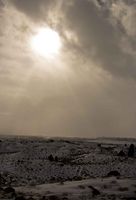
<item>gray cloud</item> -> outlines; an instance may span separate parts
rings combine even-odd
[[[0,0],[0,7],[3,7],[4,5],[4,1]]]
[[[136,69],[135,68],[136,63],[135,26],[135,0],[131,1],[85,0],[54,1],[34,0],[12,0],[4,5],[1,0],[2,10],[0,17],[0,57],[1,61],[0,68],[0,132],[5,133],[42,134],[68,136],[135,136],[135,115],[136,111],[135,102],[136,95],[135,90]],[[31,51],[29,44],[29,39],[35,32],[36,26],[46,24],[53,26],[59,32],[63,42],[63,46],[61,59],[54,62],[40,58]]]
[[[119,76],[136,77],[136,73],[135,66],[136,60],[134,56],[126,50],[128,45],[126,47],[124,42],[121,47],[122,40],[125,40],[131,49],[134,51],[136,46],[135,41],[136,32],[135,29],[135,2],[134,0],[130,2],[126,1],[103,1],[73,0],[68,3],[65,1],[60,1],[59,6],[55,6],[59,3],[55,3],[55,1],[42,1],[44,0],[36,1],[26,1],[12,0],[16,7],[29,16],[34,20],[37,19],[43,22],[51,23],[50,18],[46,18],[52,9],[52,15],[54,16],[55,9],[59,9],[57,13],[59,16],[55,16],[56,19],[58,17],[57,26],[62,29],[62,34],[64,35],[63,31],[69,29],[73,31],[77,36],[79,41],[78,46],[72,44],[67,43],[68,47],[71,46],[71,51],[79,51],[77,54],[81,51],[80,57],[82,57],[82,53],[87,56],[86,59],[90,58],[100,65],[106,70],[111,73]],[[52,18],[53,22],[56,21]],[[120,30],[124,30],[123,32]]]
[[[119,76],[124,76],[136,78],[136,73],[135,66],[136,60],[134,56],[126,53],[123,49],[120,44],[123,37],[126,37],[125,33],[122,33],[119,26],[114,26],[112,23],[112,18],[109,17],[111,13],[107,14],[106,10],[98,9],[92,2],[79,0],[75,0],[73,5],[67,8],[65,15],[66,15],[66,23],[69,28],[76,32],[79,39],[81,49],[85,50],[84,51],[90,59],[94,59],[96,63],[100,64],[103,68],[111,73],[111,74]],[[133,40],[134,36],[132,36],[128,38],[129,41]],[[131,28],[127,28],[130,30],[131,32]],[[131,21],[131,19],[127,19]]]
[[[18,9],[29,16],[32,20],[37,21],[46,20],[46,19],[48,15],[49,10],[52,9],[53,6],[55,2],[54,0],[45,0],[47,1],[43,0],[38,0],[40,1],[34,0],[28,0],[30,1],[24,0],[23,1],[17,0],[11,0],[11,1],[16,7]]]

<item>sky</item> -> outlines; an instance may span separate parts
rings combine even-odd
[[[23,134],[28,135],[88,137],[118,137],[136,137],[136,0],[52,0],[0,0],[0,134]],[[30,42],[40,28],[48,28],[55,31],[59,35],[61,42],[61,47],[58,54],[53,57],[47,56],[45,57],[41,56],[32,49]]]

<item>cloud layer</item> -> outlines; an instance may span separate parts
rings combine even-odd
[[[136,71],[136,30],[135,26],[136,10],[136,4],[135,0],[130,1],[102,0],[71,0],[67,1],[61,0],[43,1],[45,0],[18,0],[4,1],[0,0],[0,57],[1,61],[0,68],[0,125],[1,133],[32,134],[40,134],[60,136],[85,136],[89,137],[94,136],[131,136],[135,137],[135,115],[136,111],[135,102],[136,95],[135,91]],[[54,62],[46,59],[40,58],[32,52],[29,42],[33,34],[35,34],[37,28],[47,25],[58,31],[63,42],[63,47],[61,57]]]

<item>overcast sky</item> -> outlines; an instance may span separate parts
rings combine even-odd
[[[0,134],[26,134],[56,136],[73,136],[88,137],[109,136],[136,137],[136,0],[0,0]],[[30,45],[31,38],[36,34],[36,30],[43,27],[49,27],[57,32],[60,36],[62,45],[59,56],[53,59],[41,57],[33,51]]]

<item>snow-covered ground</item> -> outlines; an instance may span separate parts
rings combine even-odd
[[[22,195],[28,197],[33,195],[33,198],[38,199],[45,197],[45,199],[85,199],[95,198],[100,199],[120,199],[127,198],[131,199],[136,196],[136,157],[127,157],[130,143],[136,144],[134,140],[124,139],[96,139],[60,138],[49,138],[27,137],[0,137],[0,185],[4,188],[10,185],[14,188],[18,194],[22,193]],[[108,177],[108,173],[112,171],[117,171],[119,175],[116,177]],[[125,156],[119,156],[118,154],[121,150],[124,152]],[[96,188],[100,194],[94,195],[93,193]]]

